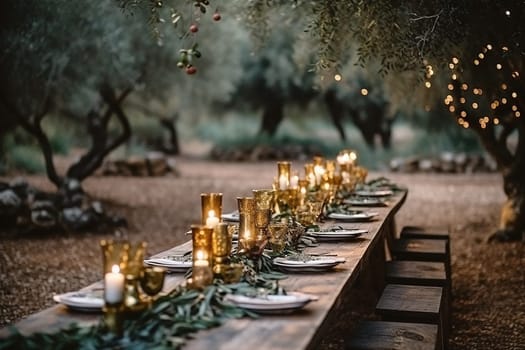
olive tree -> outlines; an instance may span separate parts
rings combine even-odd
[[[318,1],[253,0],[230,3],[229,7],[235,7],[244,24],[252,29],[253,37],[263,42],[270,36],[275,20],[292,23],[289,30],[298,32],[296,23],[305,23],[304,29],[310,34],[310,40],[299,40],[302,47],[308,41],[309,51],[317,54],[315,66],[320,75],[334,76],[346,61],[350,51],[357,50],[360,65],[365,66],[374,61],[380,61],[379,75],[411,71],[417,81],[405,84],[412,93],[426,88],[441,99],[461,127],[474,131],[487,151],[495,160],[503,177],[504,187],[508,200],[503,207],[500,228],[490,239],[513,240],[521,239],[525,232],[525,123],[522,114],[525,108],[522,76],[524,67],[525,23],[525,7],[522,1],[502,0],[460,1],[444,0],[422,1],[380,0],[376,1],[346,0]],[[197,7],[202,2],[214,7],[215,1],[195,1]]]

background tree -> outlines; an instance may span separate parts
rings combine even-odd
[[[501,229],[490,238],[501,240],[520,240],[525,231],[525,123],[521,117],[524,108],[521,76],[523,68],[524,54],[525,4],[521,1],[426,1],[376,1],[372,2],[336,0],[335,1],[295,2],[295,7],[285,12],[291,17],[310,16],[309,30],[317,40],[313,47],[318,53],[317,66],[330,72],[338,70],[351,45],[357,46],[360,64],[364,66],[373,59],[380,59],[381,67],[378,73],[413,71],[422,81],[424,76],[426,88],[437,88],[434,93],[442,98],[461,126],[475,130],[487,152],[495,159],[503,176],[505,192],[509,199],[502,209]],[[283,8],[289,5],[278,1],[272,2],[255,1],[248,6],[275,6]],[[247,18],[250,26],[257,27],[258,17],[254,16]],[[451,79],[450,83],[439,84],[444,75]],[[407,83],[408,89],[414,89],[414,84]],[[510,142],[514,136],[517,142]],[[263,19],[262,27],[267,28]]]

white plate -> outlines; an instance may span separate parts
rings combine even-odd
[[[355,192],[356,195],[366,197],[381,197],[394,195],[392,190],[377,190],[373,191],[365,190],[359,190]]]
[[[100,289],[98,290],[83,292],[79,291],[66,293],[52,296],[57,303],[60,303],[74,310],[86,312],[97,312],[101,311],[104,305],[103,292],[104,290]]]
[[[187,261],[180,261],[164,258],[154,258],[150,259],[147,259],[143,262],[148,265],[166,268],[169,272],[185,272],[192,267],[192,263],[191,259]]]
[[[285,295],[271,295],[256,297],[251,297],[240,295],[236,295],[230,294],[225,296],[224,300],[243,308],[254,311],[258,313],[269,313],[276,314],[289,313],[302,308],[311,301],[317,300],[319,299],[315,296],[296,292],[292,292]]]
[[[328,218],[332,219],[348,221],[367,221],[372,219],[378,215],[378,213],[374,212],[359,212],[361,213],[350,214],[336,213],[332,213],[328,214]]]
[[[345,258],[337,258],[321,257],[313,258],[313,257],[309,260],[294,260],[280,257],[274,259],[273,262],[274,264],[284,270],[291,272],[317,272],[326,271],[340,264],[345,262]]]
[[[221,217],[224,221],[235,222],[239,222],[240,218],[239,217],[239,213],[238,211],[234,211],[234,212],[223,214],[222,213]]]
[[[362,198],[352,198],[344,200],[344,204],[349,204],[353,206],[365,206],[369,207],[380,206],[386,206],[387,204],[382,199],[376,198],[369,198],[366,197]]]
[[[328,231],[314,232],[310,231],[306,232],[319,240],[336,240],[351,239],[356,238],[369,231],[365,229],[349,229],[351,230]]]

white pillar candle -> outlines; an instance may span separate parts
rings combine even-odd
[[[288,189],[289,184],[289,180],[288,180],[287,176],[283,175],[280,175],[279,180],[279,189],[282,190]]]
[[[106,303],[112,304],[116,304],[122,302],[123,298],[124,290],[124,275],[121,273],[118,265],[112,265],[112,272],[105,273],[104,284],[104,298]]]
[[[207,219],[206,220],[206,226],[214,228],[219,224],[220,220],[218,217],[217,218],[215,212],[212,208],[212,210],[209,210]]]

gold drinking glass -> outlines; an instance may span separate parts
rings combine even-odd
[[[162,289],[164,284],[166,270],[162,268],[158,267],[149,266],[144,268],[142,276],[140,280],[140,284],[142,289],[146,294],[150,296],[154,296],[158,294]]]
[[[271,209],[273,206],[275,190],[271,189],[257,189],[252,191],[254,196],[255,204],[257,209]]]
[[[286,242],[286,235],[288,227],[285,223],[272,223],[268,225],[270,237],[269,242],[273,252],[277,254],[281,253],[284,250]]]

